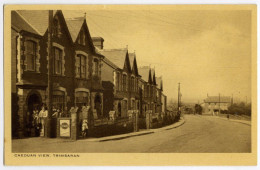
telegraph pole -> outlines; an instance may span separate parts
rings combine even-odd
[[[181,102],[180,89],[180,83],[178,83],[178,115],[182,114],[181,113],[180,110]]]
[[[219,94],[219,115],[220,113],[220,92]]]
[[[52,101],[53,83],[52,78],[53,66],[53,62],[52,45],[52,30],[53,14],[53,10],[49,10],[49,15],[48,32],[48,94],[47,103],[48,113],[47,122],[46,133],[46,137],[51,137],[51,124],[52,106]]]

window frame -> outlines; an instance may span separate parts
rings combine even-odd
[[[54,46],[53,49],[54,58],[53,69],[55,75],[62,75],[63,69],[64,69],[63,66],[62,62],[63,58],[63,50],[58,47]],[[61,72],[57,72],[56,63],[58,61],[58,65],[60,65],[60,69],[59,71]],[[58,54],[59,61],[58,59],[57,61],[56,54],[56,49],[59,53],[58,52],[59,56]]]
[[[93,76],[99,76],[99,60],[97,58],[93,58]]]
[[[75,60],[75,73],[76,73],[75,77],[79,79],[88,79],[89,76],[88,71],[88,54],[82,51],[76,51]],[[82,68],[85,67],[84,72],[85,73],[83,77],[83,75]],[[84,57],[84,66],[82,63]],[[77,60],[79,59],[79,64]],[[78,72],[77,70],[78,68]]]
[[[24,70],[34,72],[36,71],[36,67],[37,53],[37,49],[38,43],[36,41],[29,39],[25,41],[26,43],[25,42],[26,48],[25,54],[26,56],[26,60],[25,58],[26,62],[26,69]],[[29,61],[28,59],[30,58],[27,56],[32,55],[34,59],[33,65],[33,69],[28,69]],[[30,53],[29,54],[29,50],[28,46],[29,47],[28,43],[32,43],[33,44],[33,48],[34,48],[32,52]]]

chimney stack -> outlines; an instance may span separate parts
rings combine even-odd
[[[92,39],[94,46],[100,49],[103,49],[104,45],[103,46],[104,39],[101,37],[92,37]]]

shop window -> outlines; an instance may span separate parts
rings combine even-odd
[[[80,91],[78,92],[76,92],[76,103],[77,107],[81,108],[83,106],[87,106],[89,103],[89,93],[88,92]]]
[[[65,107],[65,93],[63,91],[59,91],[57,90],[53,92],[53,106],[55,109],[59,109],[60,111],[64,111]]]

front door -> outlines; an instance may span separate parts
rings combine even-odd
[[[102,109],[101,102],[101,98],[98,94],[95,98],[94,103],[95,101],[95,108],[97,112],[97,115],[99,119],[102,118]]]
[[[28,137],[32,137],[39,136],[39,131],[37,125],[38,122],[35,115],[36,112],[39,113],[41,104],[41,100],[39,96],[37,94],[33,94],[29,96],[27,103],[26,123],[26,136]]]

